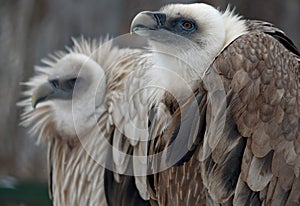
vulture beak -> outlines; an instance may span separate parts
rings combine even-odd
[[[52,95],[55,92],[53,87],[47,82],[38,87],[34,92],[32,96],[32,102],[31,100],[32,106],[35,109],[38,103],[42,102],[48,99],[48,97]]]
[[[133,20],[131,26],[131,30],[130,28],[131,33],[136,33],[142,36],[143,36],[143,31],[152,30],[156,30],[164,26],[166,21],[166,14],[160,12],[156,12],[144,11],[136,15]]]

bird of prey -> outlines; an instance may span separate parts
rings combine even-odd
[[[154,158],[150,169],[157,173],[147,177],[148,181],[148,189],[152,200],[158,205],[300,205],[300,57],[299,52],[291,40],[281,30],[266,22],[244,19],[228,9],[224,13],[206,4],[174,4],[166,6],[155,12],[144,11],[136,15],[131,24],[131,32],[148,39],[153,53],[152,60],[161,67],[170,69],[152,73],[152,78],[163,83],[165,88],[172,95],[165,95],[167,108],[172,116],[171,121],[162,132],[155,132],[161,123],[160,118],[154,118],[150,127],[150,142],[147,154],[150,156],[159,153],[161,158]],[[195,94],[187,100],[185,94],[189,88]],[[170,77],[166,72],[178,74]],[[187,102],[178,104],[183,98]],[[179,82],[177,77],[181,77],[183,81]]]
[[[132,122],[136,125],[145,121],[143,116],[145,107],[142,103],[150,101],[137,95],[126,95],[130,92],[135,93],[141,88],[140,75],[145,73],[150,66],[147,59],[147,52],[138,49],[120,48],[112,45],[112,41],[90,41],[82,39],[73,41],[74,45],[65,52],[60,52],[43,61],[46,65],[36,68],[36,75],[26,82],[27,89],[24,93],[26,99],[18,104],[23,107],[24,111],[21,117],[23,126],[31,126],[31,132],[38,134],[38,142],[48,142],[49,188],[54,205],[148,205],[147,194],[141,196],[136,187],[141,191],[146,190],[139,186],[147,183],[139,183],[139,178],[135,181],[132,177],[124,175],[122,164],[130,162],[123,154],[113,151],[112,144],[129,152],[131,143],[136,146],[135,152],[142,152],[137,143],[140,136],[132,134],[130,125],[121,122]],[[112,189],[122,188],[122,194],[114,194]],[[129,117],[132,111],[140,112]],[[133,138],[122,138],[125,134]],[[111,184],[115,188],[110,188]]]

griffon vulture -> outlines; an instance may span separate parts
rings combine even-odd
[[[30,126],[32,133],[38,134],[38,142],[48,142],[49,188],[54,205],[148,205],[149,201],[143,199],[149,199],[140,185],[146,185],[137,177],[136,181],[130,176],[126,176],[122,164],[130,164],[130,144],[135,145],[135,152],[140,152],[138,141],[139,136],[131,133],[132,126],[123,122],[133,122],[134,126],[143,122],[146,107],[141,103],[152,102],[137,95],[128,95],[129,92],[135,93],[141,88],[139,80],[141,75],[151,67],[147,57],[147,52],[138,49],[120,48],[113,46],[111,40],[102,42],[82,40],[74,40],[74,46],[66,52],[61,52],[43,61],[45,65],[36,69],[36,75],[24,84],[28,88],[24,93],[25,99],[18,104],[25,109],[21,117],[23,126]],[[129,153],[129,158],[117,152],[110,145],[112,144],[120,147]],[[115,189],[122,188],[122,194],[115,194],[110,185]],[[139,116],[134,115],[129,117],[128,112],[139,111]],[[126,134],[133,138],[121,138]],[[135,185],[140,189],[141,197]],[[141,126],[140,132],[146,131]]]
[[[195,95],[176,110],[169,109],[172,116],[172,123],[168,125],[162,134],[149,132],[151,137],[148,155],[161,153],[161,158],[150,158],[153,172],[158,172],[148,178],[148,188],[152,199],[159,205],[300,205],[300,59],[298,50],[289,38],[281,31],[269,23],[244,19],[228,10],[223,13],[206,4],[175,4],[166,6],[155,12],[145,11],[136,15],[131,24],[131,32],[148,39],[150,47],[154,51],[153,62],[171,70],[181,76],[193,91]],[[185,93],[185,89],[178,89],[182,85],[162,72],[153,74],[153,78],[166,82],[166,88],[172,94],[168,105],[175,105]],[[152,121],[151,132],[160,125],[159,121]]]

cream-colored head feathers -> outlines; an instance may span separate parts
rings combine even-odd
[[[87,42],[83,41],[79,43],[74,39],[75,46],[73,49],[69,49],[69,53],[60,53],[51,59],[44,60],[45,66],[36,68],[38,74],[24,84],[29,88],[23,94],[28,98],[18,104],[24,107],[24,112],[22,116],[22,124],[26,126],[31,125],[31,131],[35,133],[39,133],[39,139],[53,137],[68,139],[72,139],[83,134],[97,122],[103,101],[104,101],[106,89],[106,75],[100,64],[95,61],[93,57],[97,51],[95,48],[93,54],[87,46]],[[103,44],[103,50],[110,49],[111,45],[108,42],[107,45]],[[88,47],[95,47],[93,43]]]
[[[167,68],[159,73],[153,73],[153,78],[158,76],[157,82],[164,82],[164,86],[170,91],[181,96],[188,91],[183,88],[193,87],[195,80],[200,80],[206,70],[220,52],[231,42],[240,35],[244,34],[247,30],[245,23],[240,17],[235,15],[228,9],[223,13],[209,5],[201,3],[193,4],[174,4],[168,5],[156,12],[151,12],[145,11],[138,14],[133,20],[131,26],[131,31],[148,39],[151,46],[154,51],[153,61],[160,67]],[[177,75],[171,75],[168,70],[173,72]]]
[[[31,132],[39,134],[39,141],[46,138],[53,137],[57,137],[67,139],[72,139],[80,136],[84,136],[87,131],[96,124],[98,119],[108,106],[106,100],[116,88],[120,82],[115,81],[134,68],[125,68],[121,71],[118,71],[118,64],[124,64],[125,59],[134,55],[138,56],[139,50],[123,49],[114,48],[111,41],[98,42],[82,40],[74,40],[74,48],[68,48],[68,53],[60,52],[48,59],[43,60],[45,66],[41,67],[36,67],[36,75],[24,84],[28,89],[23,94],[26,99],[20,102],[19,106],[24,107],[24,112],[21,117],[23,126],[31,126]]]

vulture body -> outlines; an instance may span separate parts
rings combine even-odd
[[[172,121],[162,133],[154,134],[150,141],[149,156],[154,154],[161,153],[161,159],[150,160],[152,172],[159,172],[152,176],[153,182],[149,187],[152,199],[157,201],[157,205],[300,205],[300,178],[299,174],[300,162],[300,58],[299,52],[290,39],[281,31],[269,23],[249,20],[243,20],[228,10],[222,13],[205,4],[196,4],[186,5],[176,4],[167,6],[156,12],[141,12],[134,18],[131,28],[132,32],[149,39],[149,43],[153,50],[163,51],[156,57],[167,67],[183,73],[188,73],[189,67],[176,68],[178,64],[171,63],[165,53],[178,57],[194,68],[200,77],[201,81],[188,81],[194,79],[186,79],[193,89],[195,97],[189,100],[175,111],[172,116]],[[181,36],[192,42],[190,48],[181,49]],[[193,51],[197,49],[211,52]],[[217,49],[209,51],[208,47]],[[203,63],[207,58],[209,62]],[[202,52],[202,56],[197,55]]]

